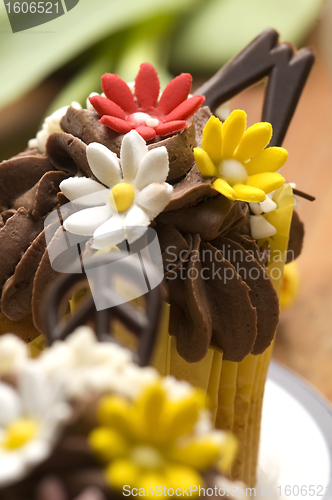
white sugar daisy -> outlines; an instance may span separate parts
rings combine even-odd
[[[172,195],[173,187],[165,182],[169,171],[168,155],[165,147],[158,147],[149,151],[144,140],[137,132],[133,130],[124,136],[120,153],[121,167],[118,157],[106,147],[98,143],[92,143],[86,147],[87,158],[91,169],[98,182],[84,177],[72,177],[61,182],[60,188],[67,198],[76,205],[88,207],[73,213],[64,223],[64,228],[74,234],[85,236],[93,236],[92,247],[97,250],[112,245],[116,245],[125,240],[132,243],[144,234],[148,225],[168,204]]]
[[[40,364],[31,360],[20,370],[16,388],[0,381],[0,486],[19,480],[35,466],[49,456],[58,437],[63,424],[68,420],[71,414],[70,408],[63,398],[64,394],[58,382],[47,377]]]

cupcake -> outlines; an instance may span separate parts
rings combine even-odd
[[[97,335],[90,327],[80,326],[61,340],[56,341],[42,352],[38,359],[29,359],[26,344],[11,333],[0,338],[0,401],[2,410],[0,416],[0,495],[3,500],[38,499],[104,499],[147,495],[152,492],[158,496],[211,496],[225,495],[232,487],[244,488],[244,484],[234,484],[227,477],[237,449],[236,439],[229,433],[215,429],[202,391],[171,377],[161,377],[154,368],[138,366],[133,360],[133,352],[113,342],[98,342]],[[57,310],[56,293],[50,296],[47,306],[50,310]]]
[[[157,343],[152,364],[162,374],[186,381],[207,393],[214,423],[218,428],[230,430],[239,438],[240,448],[231,473],[233,478],[243,480],[249,485],[255,485],[261,411],[264,386],[279,315],[278,294],[281,287],[284,263],[300,253],[304,228],[297,216],[293,216],[293,190],[278,171],[286,162],[288,153],[281,145],[312,64],[313,54],[307,48],[296,52],[287,44],[278,44],[278,33],[267,29],[191,97],[191,75],[183,74],[171,81],[161,95],[158,75],[149,63],[142,63],[134,84],[130,86],[116,75],[106,74],[101,79],[102,94],[92,93],[85,109],[73,105],[48,120],[29,149],[0,166],[3,227],[0,231],[3,264],[1,310],[4,330],[12,330],[30,341],[43,332],[40,305],[46,289],[66,266],[101,253],[129,250],[132,254],[143,251],[149,242],[147,228],[157,235],[163,266],[165,299]],[[247,129],[245,110],[234,110],[223,122],[214,115],[219,105],[265,76],[269,77],[263,108],[263,121]],[[88,293],[82,288],[72,299],[72,311]],[[122,341],[126,333],[119,327],[116,335]],[[13,176],[21,181],[12,184]],[[159,259],[149,255],[153,262]]]

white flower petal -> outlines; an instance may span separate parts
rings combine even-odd
[[[155,218],[168,204],[172,196],[173,188],[170,184],[166,183],[152,183],[147,186],[141,191],[137,194],[135,202],[146,212],[151,220]]]
[[[265,200],[263,202],[257,203],[249,203],[250,208],[252,212],[256,215],[259,215],[263,213],[268,213],[276,209],[277,208],[277,204],[270,198],[272,197],[267,196]]]
[[[261,209],[261,204],[256,202],[250,202],[249,205],[250,209],[254,215],[259,215],[263,213],[262,207]]]
[[[141,162],[138,169],[137,175],[134,182],[135,187],[139,190],[143,189],[145,187],[149,184],[156,182],[165,182],[169,170],[168,155],[167,151],[165,147],[159,147],[149,151],[145,156]]]
[[[15,453],[0,453],[0,485],[3,486],[19,479],[22,477],[25,471],[25,464],[20,453]]]
[[[42,419],[48,409],[48,405],[50,394],[50,385],[47,381],[46,374],[41,363],[36,362],[32,362],[27,365],[24,368],[19,374],[18,381],[18,386],[24,410],[25,415],[40,420]]]
[[[32,467],[42,462],[49,456],[51,449],[50,445],[46,441],[39,439],[34,439],[26,444],[22,450],[22,454],[27,467]]]
[[[265,214],[275,210],[277,207],[277,205],[268,195],[264,201],[260,203],[261,208]]]
[[[89,99],[89,98],[97,95],[101,95],[96,92],[92,92],[92,94],[91,92],[86,100],[86,109],[91,111],[95,111],[95,110]]]
[[[0,374],[11,373],[15,372],[27,361],[28,357],[28,352],[27,345],[21,340],[13,334],[5,334],[0,337]]]
[[[103,224],[97,228],[93,235],[93,239],[92,248],[97,249],[101,249],[112,244],[116,245],[120,243],[126,239],[126,236],[123,225],[124,220],[123,216],[117,215],[113,215],[113,217],[108,220]]]
[[[263,215],[252,215],[254,216],[250,216],[250,222],[251,234],[254,239],[258,240],[258,239],[270,237],[276,234],[276,228],[272,225],[265,219]]]
[[[85,236],[91,236],[97,228],[108,220],[112,215],[112,210],[108,204],[101,207],[93,207],[85,209],[73,214],[64,221],[64,228],[74,234]]]
[[[121,147],[120,157],[121,159],[121,166],[123,174],[124,181],[129,183],[133,182],[136,176],[139,166],[143,159],[148,153],[148,149],[144,140],[134,129],[124,136]]]
[[[102,205],[107,203],[110,190],[94,180],[84,177],[71,177],[61,182],[59,186],[60,189],[69,200],[81,205],[89,207]]]
[[[17,393],[8,385],[0,382],[0,427],[4,427],[20,417],[22,409],[20,400]]]
[[[125,218],[125,228],[128,242],[132,243],[142,236],[146,231],[146,229],[150,222],[150,219],[146,212],[136,205],[133,205],[128,212]]]
[[[111,151],[103,145],[98,143],[92,143],[87,146],[86,151],[88,162],[93,173],[97,178],[101,182],[107,186],[111,188],[116,184],[121,181],[121,171],[118,158],[117,158],[116,154]]]

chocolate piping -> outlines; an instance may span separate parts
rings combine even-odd
[[[34,277],[46,246],[44,229],[34,240],[30,246],[23,255],[15,269],[14,274],[4,283],[1,301],[1,311],[10,319],[15,321],[23,319],[32,314],[32,296]]]
[[[2,205],[2,210],[5,206],[10,207],[13,201],[35,185],[45,173],[53,169],[53,168],[47,156],[43,155],[19,155],[1,163],[0,164],[0,176],[1,180],[0,187],[0,201]]]
[[[279,317],[279,302],[277,294],[269,278],[262,267],[252,254],[248,252],[238,243],[227,238],[221,236],[211,243],[217,247],[235,268],[237,272],[242,279],[250,288],[249,295],[252,306],[257,309],[257,336],[253,347],[252,354],[256,355],[264,352],[270,345],[275,335]]]
[[[87,177],[92,177],[93,175],[86,156],[86,144],[76,137],[67,133],[54,133],[49,136],[46,146],[47,152],[51,163],[56,170],[61,170],[74,177],[80,169]]]
[[[309,201],[315,201],[316,198],[313,196],[297,189],[295,187],[293,190],[293,194],[303,198]]]
[[[7,279],[12,275],[23,254],[42,230],[43,230],[43,220],[41,219],[35,220],[25,208],[20,208],[13,216],[9,218],[4,226],[0,229],[0,259],[1,263],[0,272],[0,289],[2,294],[2,288]],[[9,253],[6,243],[7,239],[11,241],[11,248]]]
[[[120,297],[110,288],[109,277],[105,271],[108,265],[116,262],[118,275],[132,282],[134,278],[138,284],[141,277],[142,268],[124,258],[128,254],[118,253],[115,255],[109,255],[105,257],[92,258],[84,261],[85,270],[93,269],[96,275],[94,279],[98,282],[99,291],[107,298],[107,302],[115,305],[101,310],[97,310],[92,296],[70,318],[67,322],[59,321],[59,314],[63,300],[76,285],[86,280],[86,275],[81,272],[81,267],[75,266],[69,269],[69,273],[61,276],[50,291],[45,309],[44,317],[45,331],[48,343],[52,345],[53,341],[65,339],[74,329],[90,320],[95,324],[95,330],[98,340],[103,342],[112,341],[110,330],[110,325],[115,318],[123,324],[138,338],[139,344],[133,359],[141,366],[148,365],[152,354],[158,329],[161,310],[161,291],[159,285],[143,295],[146,300],[146,308],[144,314],[138,311],[128,303],[121,303]],[[150,266],[145,260],[144,267]]]
[[[204,94],[206,98],[205,104],[214,112],[219,105],[225,102],[253,84],[258,82],[267,75],[269,79],[265,94],[262,116],[262,120],[272,123],[273,129],[273,136],[269,146],[280,146],[285,136],[299,99],[315,58],[312,50],[308,48],[302,49],[295,53],[293,48],[290,44],[284,43],[278,45],[279,34],[274,29],[266,29],[257,37],[241,52],[237,56],[224,66],[209,80],[200,87],[194,94]]]

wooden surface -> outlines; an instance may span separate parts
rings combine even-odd
[[[298,212],[305,223],[306,232],[303,252],[298,261],[301,277],[301,288],[296,301],[290,310],[282,312],[274,353],[274,357],[304,377],[332,401],[332,82],[317,30],[310,40],[314,44],[317,59],[302,96],[285,140],[284,145],[289,151],[289,160],[281,171],[288,181],[297,183],[297,188],[316,196],[316,201],[312,203],[299,198]],[[241,107],[249,112],[251,124],[259,119],[263,88],[253,88],[237,98],[231,107]]]

